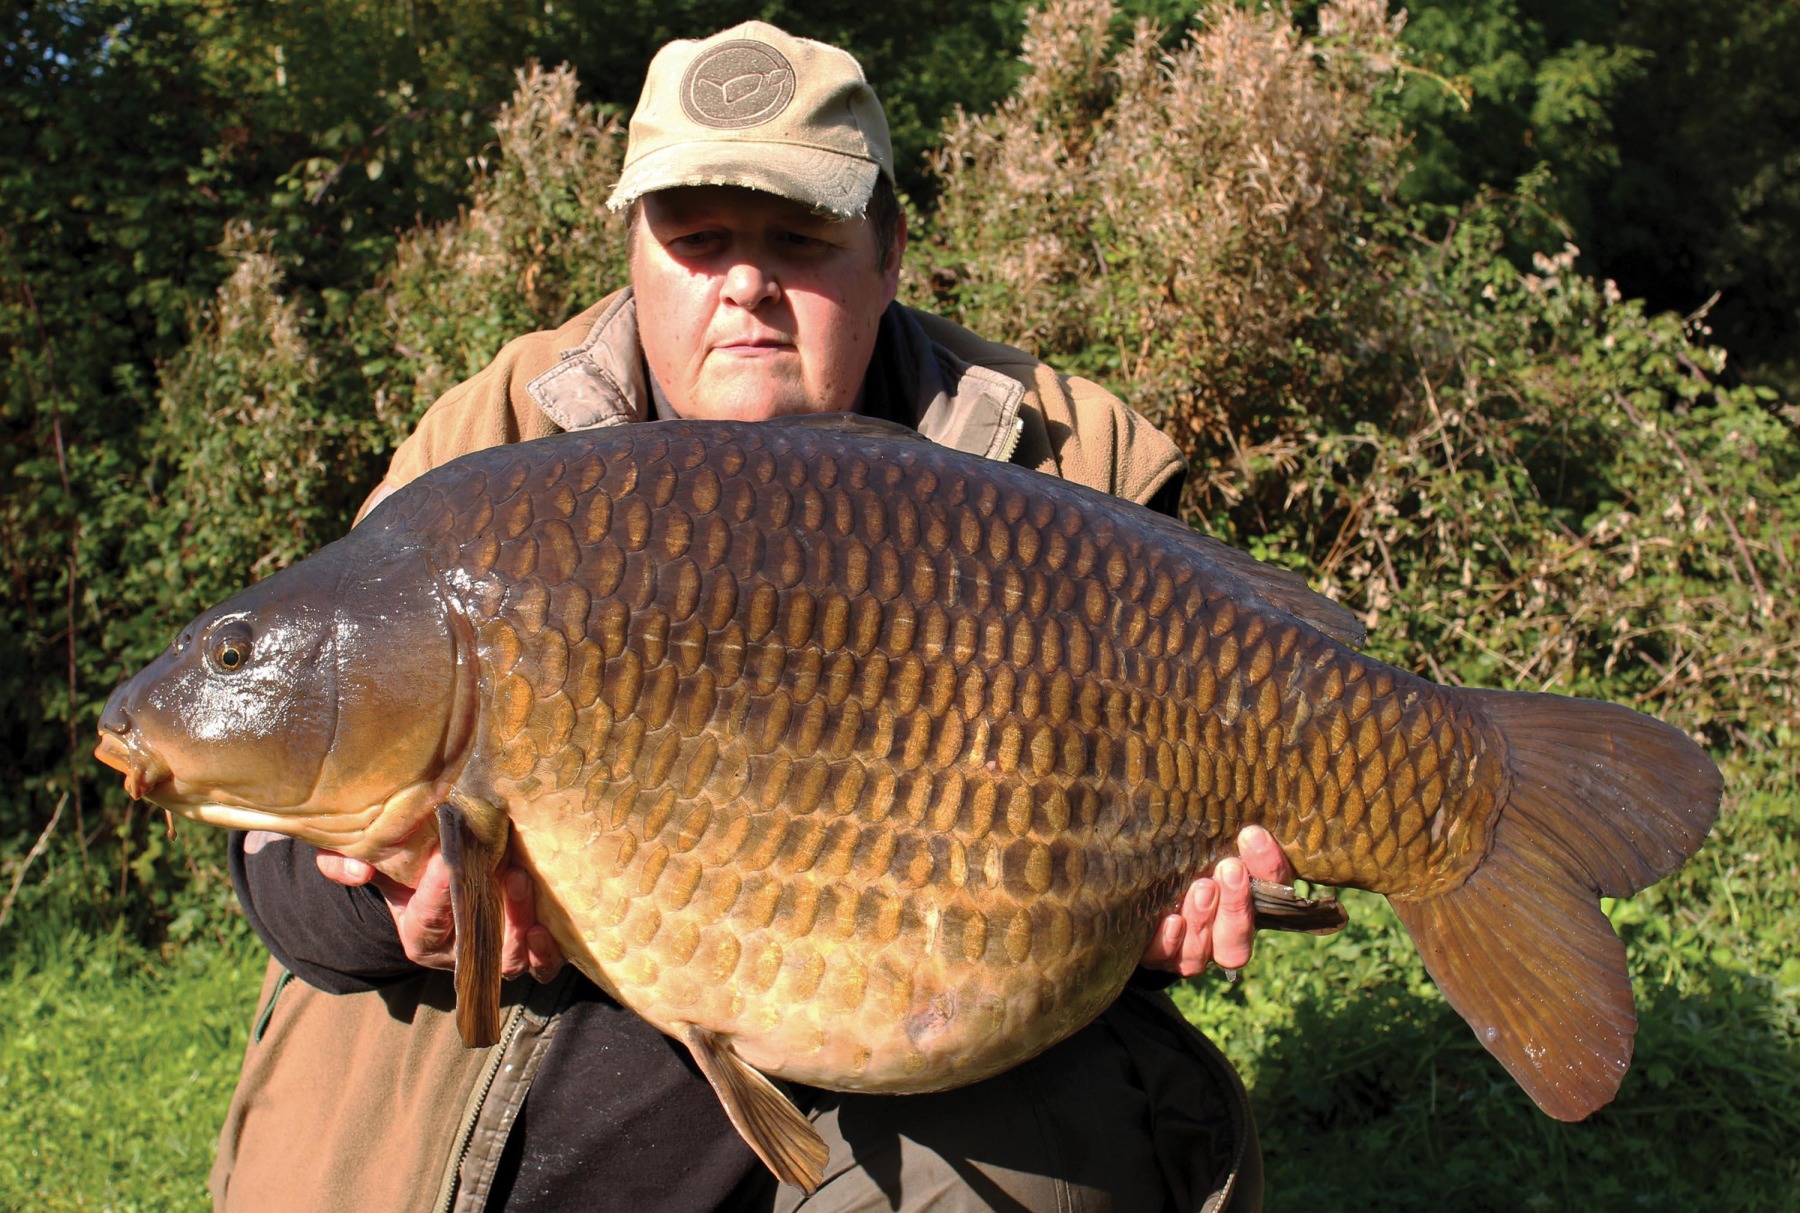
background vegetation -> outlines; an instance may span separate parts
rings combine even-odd
[[[1196,524],[1295,569],[1366,616],[1378,656],[1439,679],[1617,698],[1689,727],[1727,766],[1728,812],[1714,841],[1682,876],[1613,909],[1640,984],[1640,1062],[1618,1104],[1578,1127],[1535,1114],[1439,999],[1378,899],[1357,899],[1355,927],[1332,940],[1270,940],[1241,984],[1195,983],[1182,997],[1243,1066],[1261,1111],[1274,1207],[1792,1208],[1800,1146],[1800,846],[1794,827],[1795,613],[1800,158],[1791,71],[1800,19],[1777,0],[1693,8],[1484,0],[1416,4],[1406,19],[1371,0],[1269,10],[1061,0],[1027,22],[1017,4],[915,5],[854,15],[799,1],[755,11],[862,54],[893,116],[915,225],[909,297],[1109,384],[1183,441],[1195,466],[1187,508]],[[103,697],[201,607],[337,535],[420,409],[517,333],[559,322],[621,281],[620,234],[601,205],[623,147],[620,124],[655,45],[752,15],[726,2],[204,4],[194,0],[22,4],[0,18],[0,568],[0,974],[0,1206],[170,1208],[196,1205],[253,1000],[259,952],[235,913],[216,834],[136,815],[88,753]]]

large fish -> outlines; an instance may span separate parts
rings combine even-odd
[[[623,1003],[689,1046],[745,1138],[784,1181],[816,1184],[824,1148],[769,1075],[837,1089],[908,1093],[964,1085],[1019,1063],[1092,1021],[1121,990],[1159,919],[1252,821],[1270,829],[1305,880],[1386,893],[1451,1003],[1546,1113],[1577,1120],[1613,1098],[1630,1060],[1636,1015],[1622,946],[1597,903],[1657,881],[1695,851],[1716,816],[1722,781],[1708,756],[1680,731],[1616,705],[1550,696],[1444,688],[1358,654],[1355,617],[1283,573],[1139,507],[1020,468],[978,460],[868,422],[657,423],[569,434],[468,455],[396,492],[347,537],[204,613],[106,705],[98,753],[137,796],[213,825],[273,830],[372,861],[389,861],[416,830],[437,831],[453,872],[460,1026],[471,1043],[492,1040],[498,1020],[500,903],[491,874],[507,854],[536,875],[539,915],[576,966]]]

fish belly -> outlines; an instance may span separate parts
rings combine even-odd
[[[1122,986],[1144,944],[1146,918],[1092,895],[1015,897],[960,870],[967,848],[950,838],[928,869],[922,857],[900,875],[874,866],[889,844],[876,841],[862,864],[815,854],[810,828],[764,818],[735,847],[732,829],[675,854],[666,843],[567,846],[565,830],[538,831],[514,819],[520,855],[539,881],[539,914],[574,963],[622,1002],[666,1032],[693,1023],[732,1040],[743,1059],[766,1073],[833,1089],[909,1092],[960,1086],[1009,1068],[1065,1036],[1098,1014]],[[780,852],[757,868],[758,849]],[[793,838],[785,850],[770,843],[774,835]]]

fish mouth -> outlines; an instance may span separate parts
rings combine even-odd
[[[93,754],[99,761],[123,774],[125,790],[134,800],[146,800],[157,787],[169,782],[173,776],[171,768],[161,757],[153,752],[144,752],[116,733],[102,732],[100,741]]]

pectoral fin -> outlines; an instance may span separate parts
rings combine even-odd
[[[719,1097],[733,1125],[779,1181],[796,1186],[811,1194],[820,1185],[829,1151],[810,1121],[770,1079],[741,1059],[726,1039],[690,1024],[679,1034]]]
[[[443,804],[437,809],[440,849],[449,870],[456,943],[455,978],[458,1028],[465,1045],[480,1048],[497,1042],[499,1035],[504,909],[495,874],[505,850],[505,830],[481,829],[477,817],[458,804]],[[500,833],[497,841],[490,835]]]
[[[1324,935],[1334,933],[1347,924],[1347,913],[1337,899],[1303,899],[1289,886],[1253,878],[1251,882],[1252,905],[1257,930],[1276,929]]]

